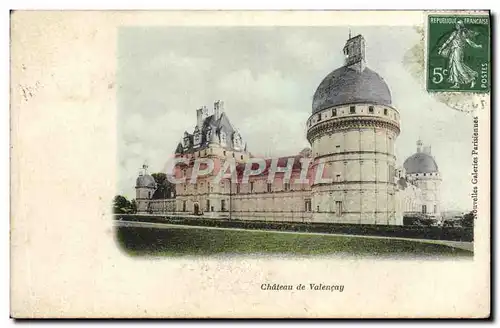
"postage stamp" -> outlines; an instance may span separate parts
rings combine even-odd
[[[491,81],[490,46],[490,17],[483,15],[462,15],[453,14],[449,15],[428,15],[428,36],[427,61],[428,65],[427,80],[427,90],[439,92],[448,91],[475,92],[489,92]]]

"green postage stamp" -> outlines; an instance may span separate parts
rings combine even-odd
[[[490,17],[486,15],[428,15],[427,72],[427,91],[489,92],[491,80],[490,55]]]

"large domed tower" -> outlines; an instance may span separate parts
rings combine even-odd
[[[348,39],[344,48],[345,65],[335,70],[326,76],[315,92],[312,105],[312,114],[307,122],[307,138],[311,145],[314,162],[314,169],[320,169],[324,165],[323,180],[312,182],[312,198],[313,222],[334,222],[368,224],[396,224],[395,211],[395,166],[394,143],[400,131],[399,114],[398,110],[391,106],[391,95],[388,86],[378,74],[366,66],[365,55],[365,39],[359,35]]]
[[[422,205],[421,212],[426,215],[432,218],[436,218],[440,217],[440,194],[441,176],[436,162],[431,153],[431,147],[429,146],[424,147],[422,141],[418,139],[417,144],[417,152],[406,159],[403,165],[406,172],[406,179],[414,183],[422,192]]]

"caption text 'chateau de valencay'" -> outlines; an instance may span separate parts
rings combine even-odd
[[[247,147],[240,134],[230,122],[221,101],[215,102],[213,110],[204,107],[197,110],[197,123],[193,133],[185,132],[182,142],[176,147],[175,156],[179,161],[174,171],[165,173],[185,182],[176,184],[171,192],[161,194],[157,185],[145,166],[136,181],[136,200],[139,213],[166,213],[237,219],[300,222],[323,222],[402,225],[404,215],[420,215],[436,219],[440,217],[440,173],[429,147],[425,147],[418,140],[416,153],[405,160],[403,168],[395,167],[394,143],[400,132],[399,110],[391,106],[391,94],[386,82],[375,72],[365,65],[365,39],[359,35],[349,39],[344,47],[345,65],[327,75],[316,90],[312,105],[312,114],[307,121],[307,138],[312,147],[303,150],[297,155],[276,159],[259,159],[263,169],[245,179],[243,169],[250,163],[251,168],[258,167],[259,161],[247,151]],[[209,159],[217,163],[216,167],[225,171],[227,161],[234,163],[235,172],[214,183],[215,170],[209,174],[198,177],[195,184],[190,182],[191,173],[199,168],[200,159]],[[314,179],[319,169],[321,179]],[[279,172],[284,167],[290,168],[287,172]]]

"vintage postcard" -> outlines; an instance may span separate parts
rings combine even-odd
[[[11,316],[15,318],[488,318],[490,314],[490,161],[491,21],[489,11],[439,11],[14,11],[11,16]]]

